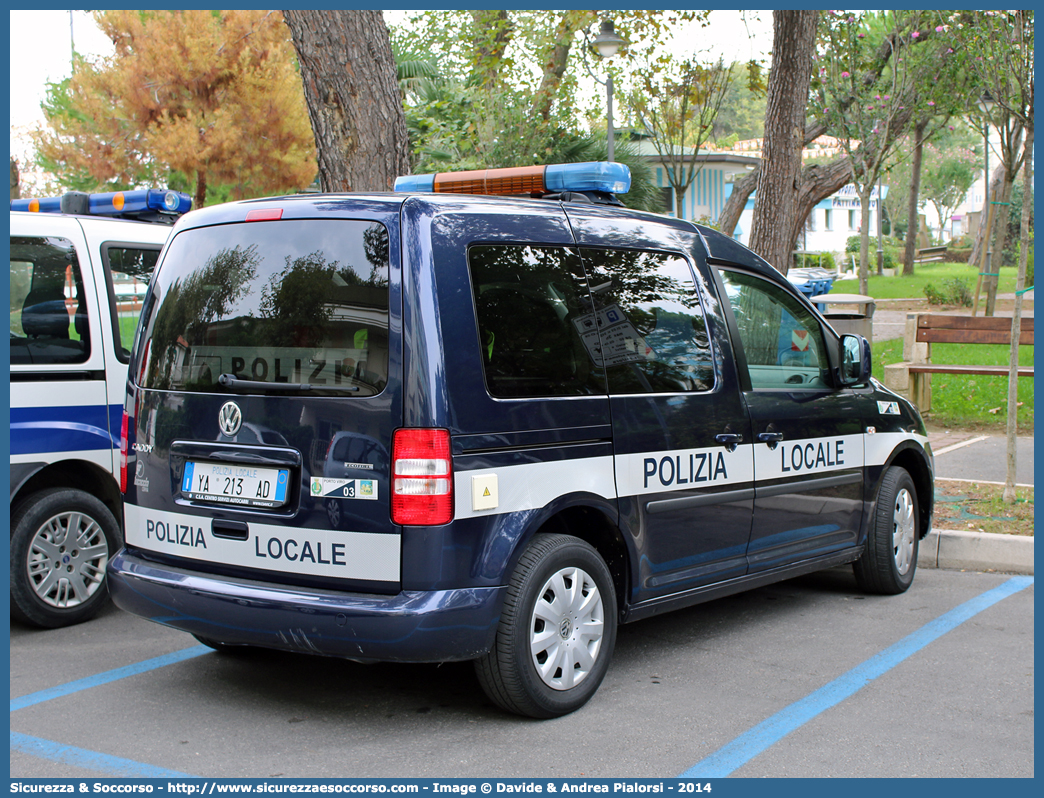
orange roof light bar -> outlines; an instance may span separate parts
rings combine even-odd
[[[522,195],[541,194],[546,192],[544,181],[545,165],[442,173],[435,175],[433,191],[437,193],[456,193],[494,195]]]

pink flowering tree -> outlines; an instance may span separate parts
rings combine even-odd
[[[917,107],[930,101],[920,89],[918,72],[910,55],[914,45],[928,41],[933,33],[927,26],[925,12],[909,11],[883,12],[828,12],[820,30],[818,68],[813,74],[810,110],[839,141],[851,166],[851,175],[861,204],[859,278],[859,292],[865,294],[868,290],[871,199],[880,176],[911,120]],[[883,59],[887,65],[883,70],[879,65]]]

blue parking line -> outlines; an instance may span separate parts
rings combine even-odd
[[[954,608],[838,678],[755,726],[681,774],[678,778],[721,778],[726,777],[793,731],[860,690],[865,686],[932,642],[994,604],[1032,585],[1034,577],[1013,577],[1004,583]]]
[[[122,758],[99,753],[18,733],[12,731],[10,747],[12,752],[16,751],[62,764],[74,766],[116,777],[145,778],[199,778],[193,775],[145,764]]]
[[[192,658],[213,651],[208,647],[200,645],[105,672],[99,674],[10,700],[11,712],[46,701],[71,694],[86,689],[115,681]]]

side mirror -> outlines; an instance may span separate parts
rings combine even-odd
[[[854,334],[845,334],[840,339],[841,363],[838,373],[838,383],[842,386],[858,385],[866,382],[870,379],[872,370],[872,360],[870,343],[862,336]]]

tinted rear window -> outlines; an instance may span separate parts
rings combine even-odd
[[[221,374],[261,383],[308,384],[317,390],[359,397],[378,394],[388,382],[389,241],[386,229],[378,223],[342,220],[284,220],[192,229],[176,235],[154,280],[154,292],[146,312],[136,371],[143,386],[163,390],[214,391]]]

